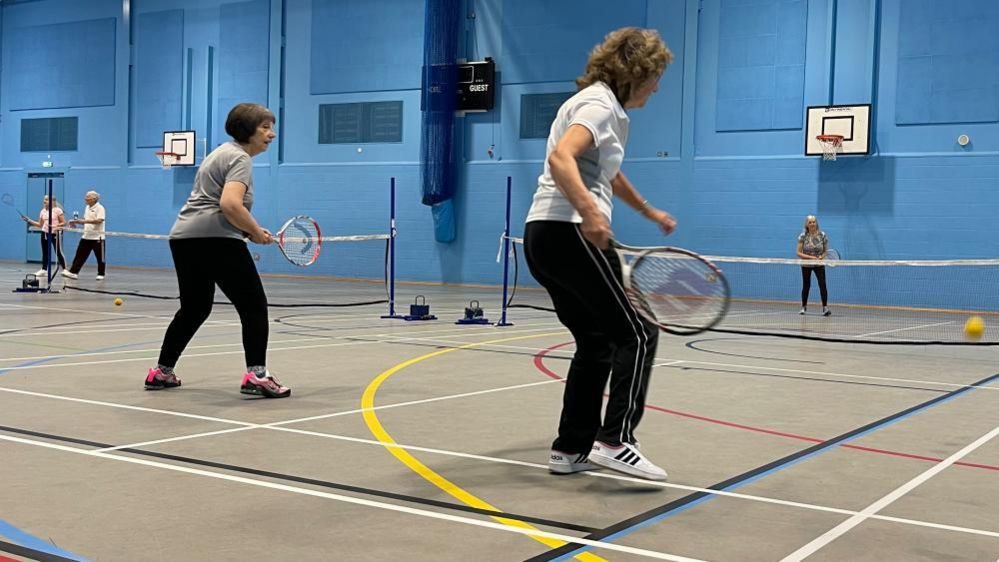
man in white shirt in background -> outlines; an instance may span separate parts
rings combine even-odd
[[[83,232],[71,267],[68,271],[63,269],[62,275],[68,278],[77,279],[80,270],[93,250],[98,262],[98,273],[95,280],[104,280],[106,271],[105,250],[105,208],[99,203],[100,195],[95,191],[91,190],[86,193],[85,198],[86,208],[83,219],[75,218],[68,223],[72,226],[83,224]]]

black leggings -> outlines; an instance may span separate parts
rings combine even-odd
[[[825,266],[807,267],[801,267],[802,279],[802,284],[801,299],[803,308],[807,306],[808,299],[811,285],[811,272],[814,272],[819,284],[822,306],[827,306],[828,302],[828,294],[826,282]]]
[[[241,321],[244,352],[247,367],[266,366],[266,353],[269,331],[267,299],[258,273],[246,243],[242,240],[225,238],[171,239],[169,243],[175,265],[180,296],[180,308],[166,331],[159,358],[159,365],[172,368],[201,325],[211,314],[216,284],[235,307]]]
[[[52,236],[52,247],[54,248],[58,266],[66,269],[66,261],[62,249],[62,232],[55,232]],[[42,264],[42,268],[47,268],[50,261],[48,233],[43,232],[41,236]]]
[[[616,251],[601,251],[585,240],[576,224],[556,221],[539,221],[526,224],[524,242],[526,259],[532,274],[548,291],[559,319],[571,332],[575,340],[576,350],[568,371],[557,438],[553,444],[554,449],[571,454],[589,452],[595,439],[614,445],[621,442],[635,443],[634,431],[643,415],[651,370],[655,359],[659,329],[639,316],[624,293],[620,259]],[[610,377],[610,394],[602,420],[601,415],[604,390]]]

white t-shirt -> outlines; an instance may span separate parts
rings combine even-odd
[[[82,238],[89,240],[103,240],[105,237],[105,221],[98,224],[85,223],[83,226]],[[105,219],[105,208],[98,202],[91,206],[88,206],[84,212],[83,219],[88,221],[101,219]]]
[[[565,102],[558,111],[550,130],[543,173],[538,177],[538,185],[526,222],[548,220],[581,223],[583,219],[555,183],[548,164],[548,157],[571,125],[580,125],[586,127],[594,138],[594,146],[578,157],[577,162],[583,182],[595,199],[600,210],[610,223],[613,208],[611,180],[618,174],[622,163],[629,130],[629,118],[609,87],[602,82],[596,82],[580,91]]]

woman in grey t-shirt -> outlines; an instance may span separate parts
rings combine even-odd
[[[825,260],[828,250],[828,239],[826,233],[820,230],[816,216],[810,215],[806,217],[803,230],[798,237],[797,249],[796,253],[799,259],[806,260]],[[802,283],[801,297],[802,307],[799,314],[805,314],[811,285],[811,274],[814,273],[818,281],[822,304],[822,316],[829,316],[831,312],[828,307],[828,295],[824,265],[803,265],[801,269]]]
[[[157,366],[150,370],[145,380],[145,389],[152,390],[181,386],[181,382],[174,373],[174,368],[186,346],[211,313],[216,285],[230,299],[240,317],[246,369],[241,381],[240,393],[276,398],[290,396],[290,389],[280,384],[266,369],[266,353],[269,328],[267,300],[260,278],[244,238],[259,244],[272,244],[271,232],[259,225],[250,212],[253,204],[252,158],[266,151],[276,135],[274,131],[275,117],[268,109],[257,104],[243,103],[235,106],[228,115],[225,129],[234,141],[222,144],[203,160],[195,177],[194,186],[171,231],[169,243],[176,270],[180,295],[180,307],[165,334]]]

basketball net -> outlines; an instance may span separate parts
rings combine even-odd
[[[824,161],[835,161],[837,158],[837,154],[842,147],[842,143],[844,139],[842,135],[819,135],[816,137],[822,146]]]
[[[163,169],[170,169],[172,165],[176,164],[180,159],[180,155],[175,153],[167,152],[159,152],[159,151],[155,153],[157,157],[160,161]]]

